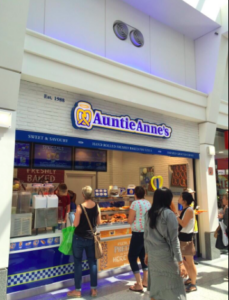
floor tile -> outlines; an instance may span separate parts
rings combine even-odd
[[[228,281],[226,277],[228,273],[228,256],[222,256],[222,258],[213,262],[203,261],[197,266],[198,270],[198,291],[187,295],[187,300],[228,300]],[[132,273],[127,273],[116,276],[107,278],[99,281],[98,296],[96,299],[101,300],[148,300],[149,296],[148,292],[141,294],[129,291],[129,287],[135,283]],[[47,294],[25,299],[26,300],[67,300],[67,292],[74,289],[74,287],[64,289],[52,292]],[[82,296],[81,300],[91,300],[90,293],[90,283],[83,284]]]

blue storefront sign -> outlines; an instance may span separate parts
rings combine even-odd
[[[105,142],[97,140],[94,140],[79,138],[62,136],[49,134],[16,130],[16,140],[22,140],[20,141],[39,143],[46,144],[61,145],[77,147],[85,148],[110,150],[119,151],[138,153],[147,154],[167,156],[188,158],[195,159],[199,159],[200,156],[199,153],[174,150],[149,147],[135,145],[118,143],[109,142]]]

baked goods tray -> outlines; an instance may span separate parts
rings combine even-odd
[[[113,202],[128,201],[135,201],[135,198],[133,197],[126,197],[128,196],[124,197],[115,198],[109,197],[93,197],[92,200],[98,203],[101,202],[111,202],[109,201]]]
[[[118,225],[116,226],[123,225],[128,225],[128,222],[117,222],[115,223],[102,224],[98,226],[100,227],[106,227],[113,226]]]
[[[119,210],[115,211],[103,211],[102,210],[101,215],[112,215],[116,214],[129,213],[129,210]]]

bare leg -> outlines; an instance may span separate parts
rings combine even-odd
[[[143,274],[144,274],[143,277],[143,286],[146,286],[147,288],[148,284],[148,271],[144,271]]]
[[[97,290],[96,289],[92,289],[91,292],[91,296],[93,297],[97,297]]]
[[[191,256],[187,256],[185,257],[184,258],[184,263],[187,270],[190,278],[192,282],[193,285],[196,285],[197,275],[197,270],[194,262],[194,258]]]
[[[142,279],[140,273],[136,273],[135,275],[134,273],[136,280],[137,284],[135,285],[135,289],[139,290],[143,290],[143,288]]]

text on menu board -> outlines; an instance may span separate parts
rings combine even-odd
[[[72,168],[72,148],[70,147],[58,146],[51,145],[35,144],[34,147],[34,154],[33,167],[36,168],[56,169],[71,170]]]
[[[24,143],[16,142],[15,147],[15,159],[14,163],[15,167],[25,167],[29,168],[30,166],[30,157],[31,145],[27,143]]]
[[[107,152],[104,150],[85,149],[81,148],[76,148],[75,151],[75,170],[80,170],[97,171],[106,172],[107,168]]]

